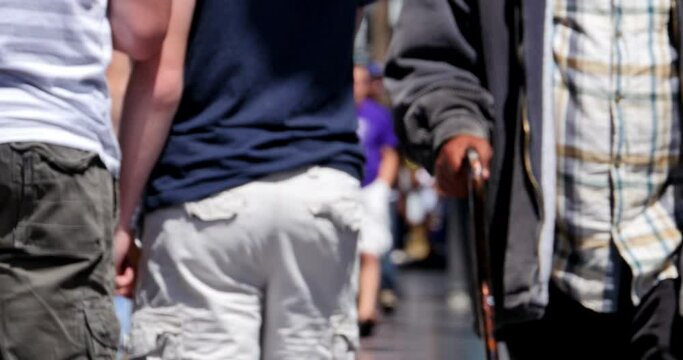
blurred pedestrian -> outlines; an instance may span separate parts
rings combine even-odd
[[[381,278],[381,259],[391,248],[393,243],[389,209],[391,190],[398,173],[399,158],[396,150],[397,140],[393,131],[393,123],[389,110],[371,98],[372,86],[372,79],[368,68],[363,65],[356,65],[354,69],[354,93],[358,118],[358,132],[366,159],[362,184],[362,196],[364,208],[364,216],[359,241],[360,262],[358,314],[361,336],[366,336],[371,334],[377,320],[376,310]]]

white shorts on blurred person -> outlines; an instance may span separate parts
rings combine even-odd
[[[361,197],[363,204],[363,216],[359,238],[358,249],[361,254],[370,254],[378,257],[382,256],[391,250],[393,243],[391,230],[390,213],[389,205],[390,205],[391,188],[385,181],[378,179],[361,189]]]

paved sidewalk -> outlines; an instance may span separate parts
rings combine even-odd
[[[398,282],[402,296],[396,313],[389,317],[385,317],[376,329],[375,336],[362,340],[362,351],[359,360],[479,360],[484,358],[483,344],[474,333],[472,316],[468,306],[459,306],[459,311],[449,310],[448,303],[447,278],[446,273],[431,271],[414,271],[400,272]]]

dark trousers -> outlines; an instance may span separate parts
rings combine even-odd
[[[681,320],[677,311],[677,296],[678,280],[664,280],[645,296],[637,307],[631,305],[627,295],[622,297],[625,301],[621,304],[617,313],[607,314],[596,313],[584,307],[551,284],[549,305],[544,316],[541,320],[509,326],[501,335],[508,347],[510,358],[516,360],[552,359],[557,360],[569,359],[576,360],[601,360],[610,359],[629,360],[682,359],[681,350],[683,335],[680,330]]]

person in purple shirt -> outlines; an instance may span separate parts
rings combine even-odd
[[[377,320],[376,306],[380,283],[381,265],[380,258],[391,249],[392,237],[390,229],[389,200],[391,187],[397,177],[399,159],[396,147],[398,142],[393,130],[391,112],[372,98],[372,79],[367,67],[358,65],[354,69],[354,94],[358,118],[358,133],[366,159],[362,184],[362,195],[365,211],[359,239],[360,265],[358,307],[358,314],[361,336],[369,336]]]

